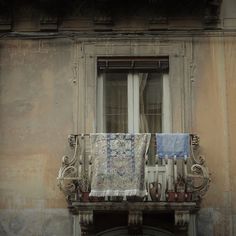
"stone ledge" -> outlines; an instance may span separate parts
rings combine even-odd
[[[126,201],[122,202],[72,202],[72,205],[68,207],[73,210],[74,208],[75,212],[83,210],[104,211],[117,211],[115,210],[124,211],[128,211],[137,210],[145,212],[164,212],[184,210],[187,211],[194,212],[199,210],[199,207],[197,203],[193,202],[183,202],[179,203],[175,202],[172,203],[168,202],[129,202]]]

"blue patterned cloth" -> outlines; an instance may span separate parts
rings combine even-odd
[[[172,158],[176,156],[176,158],[179,158],[187,156],[188,158],[190,155],[190,135],[186,133],[157,133],[156,136],[156,154],[157,154],[159,158],[164,158],[167,156],[168,158]]]
[[[93,159],[93,171],[90,196],[146,196],[146,190],[144,182],[145,153],[146,155],[150,140],[150,134],[138,134],[116,133],[104,134],[106,133],[97,133],[95,134],[90,134],[91,148]]]

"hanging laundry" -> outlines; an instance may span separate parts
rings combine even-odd
[[[138,196],[142,197],[146,195],[146,190],[144,182],[145,176],[144,178],[145,156],[149,145],[151,134],[137,134],[117,133],[103,134],[105,133],[96,134],[90,134],[91,145],[93,160],[93,171],[90,196]]]
[[[172,158],[176,156],[178,158],[187,156],[188,158],[190,155],[190,135],[186,133],[157,133],[156,136],[156,153],[159,158],[164,158],[167,156],[168,158]]]

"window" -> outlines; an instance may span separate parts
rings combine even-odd
[[[97,103],[97,132],[127,132],[131,133],[146,132],[154,133],[159,132],[168,132],[170,124],[170,105],[169,92],[168,69],[168,58],[164,57],[159,58],[98,58]]]

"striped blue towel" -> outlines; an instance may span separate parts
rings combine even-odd
[[[156,136],[156,154],[157,154],[159,158],[164,158],[167,156],[168,158],[172,158],[176,156],[178,158],[187,156],[188,158],[190,155],[190,135],[186,133],[157,133]]]

